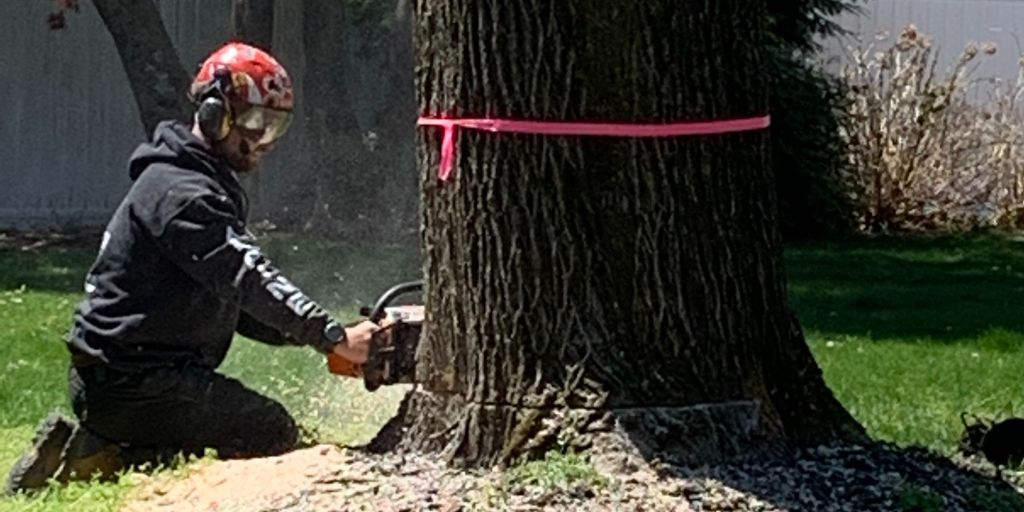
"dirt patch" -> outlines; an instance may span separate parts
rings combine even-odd
[[[217,461],[199,467],[184,480],[176,480],[169,476],[147,481],[139,489],[124,511],[137,512],[160,510],[252,510],[275,503],[283,497],[296,492],[306,492],[324,485],[334,472],[348,461],[343,451],[334,446],[319,446],[293,452],[282,456],[248,460]]]

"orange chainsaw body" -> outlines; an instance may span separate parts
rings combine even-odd
[[[425,314],[424,305],[389,305],[397,296],[422,289],[422,281],[414,281],[395,286],[383,295],[372,310],[363,310],[369,320],[379,324],[382,328],[372,336],[369,358],[364,365],[356,364],[335,354],[328,354],[327,359],[328,369],[332,374],[363,379],[366,389],[373,391],[383,385],[414,382],[415,355]]]

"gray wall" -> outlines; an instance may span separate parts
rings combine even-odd
[[[833,58],[830,69],[837,71],[859,39],[871,44],[877,34],[888,31],[890,42],[897,38],[906,25],[913,24],[922,32],[930,36],[934,47],[938,53],[941,70],[953,65],[955,60],[969,43],[994,42],[998,53],[978,60],[979,65],[974,73],[977,78],[998,77],[1013,81],[1019,73],[1019,60],[1024,52],[1024,0],[867,0],[861,2],[862,13],[842,15],[837,21],[845,28],[853,32],[853,36],[826,41],[827,54]],[[884,46],[884,42],[875,44]]]
[[[0,5],[0,68],[6,71],[0,90],[4,100],[0,102],[0,228],[39,225],[103,224],[129,186],[126,161],[135,146],[145,139],[132,94],[115,47],[91,1],[80,2],[81,12],[67,14],[67,28],[51,32],[45,20],[54,3],[41,0],[1,0]],[[168,31],[188,72],[193,72],[204,57],[229,36],[230,0],[163,0],[158,3]],[[294,75],[302,73],[298,23],[302,20],[297,1],[278,1],[275,20],[277,32],[274,51]],[[258,201],[261,190],[274,186],[274,178],[294,148],[270,156],[259,183],[250,184]],[[288,138],[301,139],[302,122],[296,122]]]

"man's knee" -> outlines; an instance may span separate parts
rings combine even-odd
[[[262,449],[263,455],[269,456],[282,454],[294,449],[298,442],[299,433],[298,428],[294,419],[285,409],[281,404],[274,403],[275,412],[269,415],[272,419],[268,418],[265,431],[265,438],[262,443]]]
[[[89,426],[102,436],[137,447],[173,448],[191,451],[213,448],[222,456],[230,458],[276,455],[292,450],[297,444],[298,430],[294,420],[283,405],[246,387],[238,381],[207,369],[194,367],[183,370],[168,370],[148,374],[144,382],[129,393],[93,393],[86,407]]]
[[[280,403],[265,397],[259,397],[256,404],[250,404],[238,412],[241,417],[232,442],[219,451],[219,455],[226,458],[238,458],[280,455],[294,449],[298,442],[299,433],[295,420]]]

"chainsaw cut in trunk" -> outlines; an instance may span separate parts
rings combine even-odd
[[[416,372],[420,384],[376,440],[375,447],[441,452],[460,464],[484,465],[538,455],[556,445],[586,446],[603,433],[618,433],[650,455],[702,462],[727,457],[750,448],[864,439],[864,431],[830,393],[787,304],[773,180],[768,159],[768,131],[656,139],[497,134],[466,130],[458,132],[456,170],[451,182],[437,180],[442,130],[419,128],[418,162],[421,173],[426,316]],[[680,2],[673,0],[589,1],[419,0],[416,7],[417,86],[420,112],[435,117],[490,117],[532,120],[653,123],[753,117],[766,114],[767,95],[763,61],[765,1]]]

